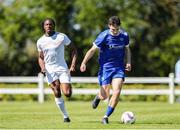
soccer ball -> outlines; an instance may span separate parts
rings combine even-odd
[[[136,121],[134,113],[130,111],[127,111],[123,113],[121,117],[121,122],[125,124],[131,124],[135,123],[135,119]]]

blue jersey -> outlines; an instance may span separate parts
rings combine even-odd
[[[100,68],[101,67],[105,67],[109,68],[114,67],[120,67],[124,68],[124,64],[125,46],[127,46],[129,43],[129,38],[128,33],[122,30],[120,32],[118,35],[114,36],[111,33],[110,35],[109,29],[100,33],[94,42],[100,50],[99,59]]]

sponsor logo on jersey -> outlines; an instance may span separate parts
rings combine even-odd
[[[120,41],[124,41],[124,38],[120,38]]]
[[[124,48],[124,46],[118,45],[109,45],[109,49],[119,49]]]

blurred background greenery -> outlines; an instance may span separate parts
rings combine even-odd
[[[67,34],[75,45],[77,46],[79,54],[78,57],[77,70],[72,76],[97,76],[98,68],[97,54],[91,59],[88,65],[88,69],[86,73],[82,73],[79,71],[79,67],[84,55],[91,46],[96,37],[100,32],[107,28],[107,21],[110,16],[115,15],[119,16],[122,22],[122,28],[126,30],[129,34],[132,53],[132,72],[128,73],[128,76],[168,76],[169,72],[174,72],[174,66],[176,62],[180,57],[180,0],[0,0],[0,76],[36,76],[40,70],[37,61],[37,55],[36,42],[39,37],[43,34],[41,28],[41,23],[45,18],[50,17],[54,18],[56,22],[56,30]],[[66,57],[68,64],[70,61],[70,57],[68,51],[66,53]]]

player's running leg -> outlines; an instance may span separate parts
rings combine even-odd
[[[70,83],[61,83],[61,89],[63,93],[66,97],[71,97],[72,93],[72,88]]]
[[[109,96],[109,94],[110,86],[106,85],[103,85],[100,89],[100,91],[98,95],[96,95],[92,103],[92,108],[95,109],[96,109],[100,101],[100,100],[104,100],[108,98]]]
[[[70,122],[70,121],[67,111],[66,111],[63,98],[61,97],[61,93],[60,84],[59,80],[57,80],[51,83],[51,87],[53,91],[55,96],[55,100],[56,104],[62,113],[64,118],[64,122]]]
[[[96,109],[101,99],[100,99],[98,95],[96,95],[92,102],[92,108],[95,109]]]
[[[112,90],[113,92],[110,100],[108,105],[106,113],[103,118],[102,121],[103,124],[108,124],[109,122],[108,123],[108,118],[113,112],[117,104],[118,104],[120,92],[121,92],[121,88],[123,83],[123,79],[121,78],[114,78],[112,81]]]
[[[63,93],[66,97],[71,97],[72,93],[72,88],[70,83],[61,83],[61,89]],[[70,122],[70,121],[69,117],[65,117],[67,118],[64,118],[64,122]]]

